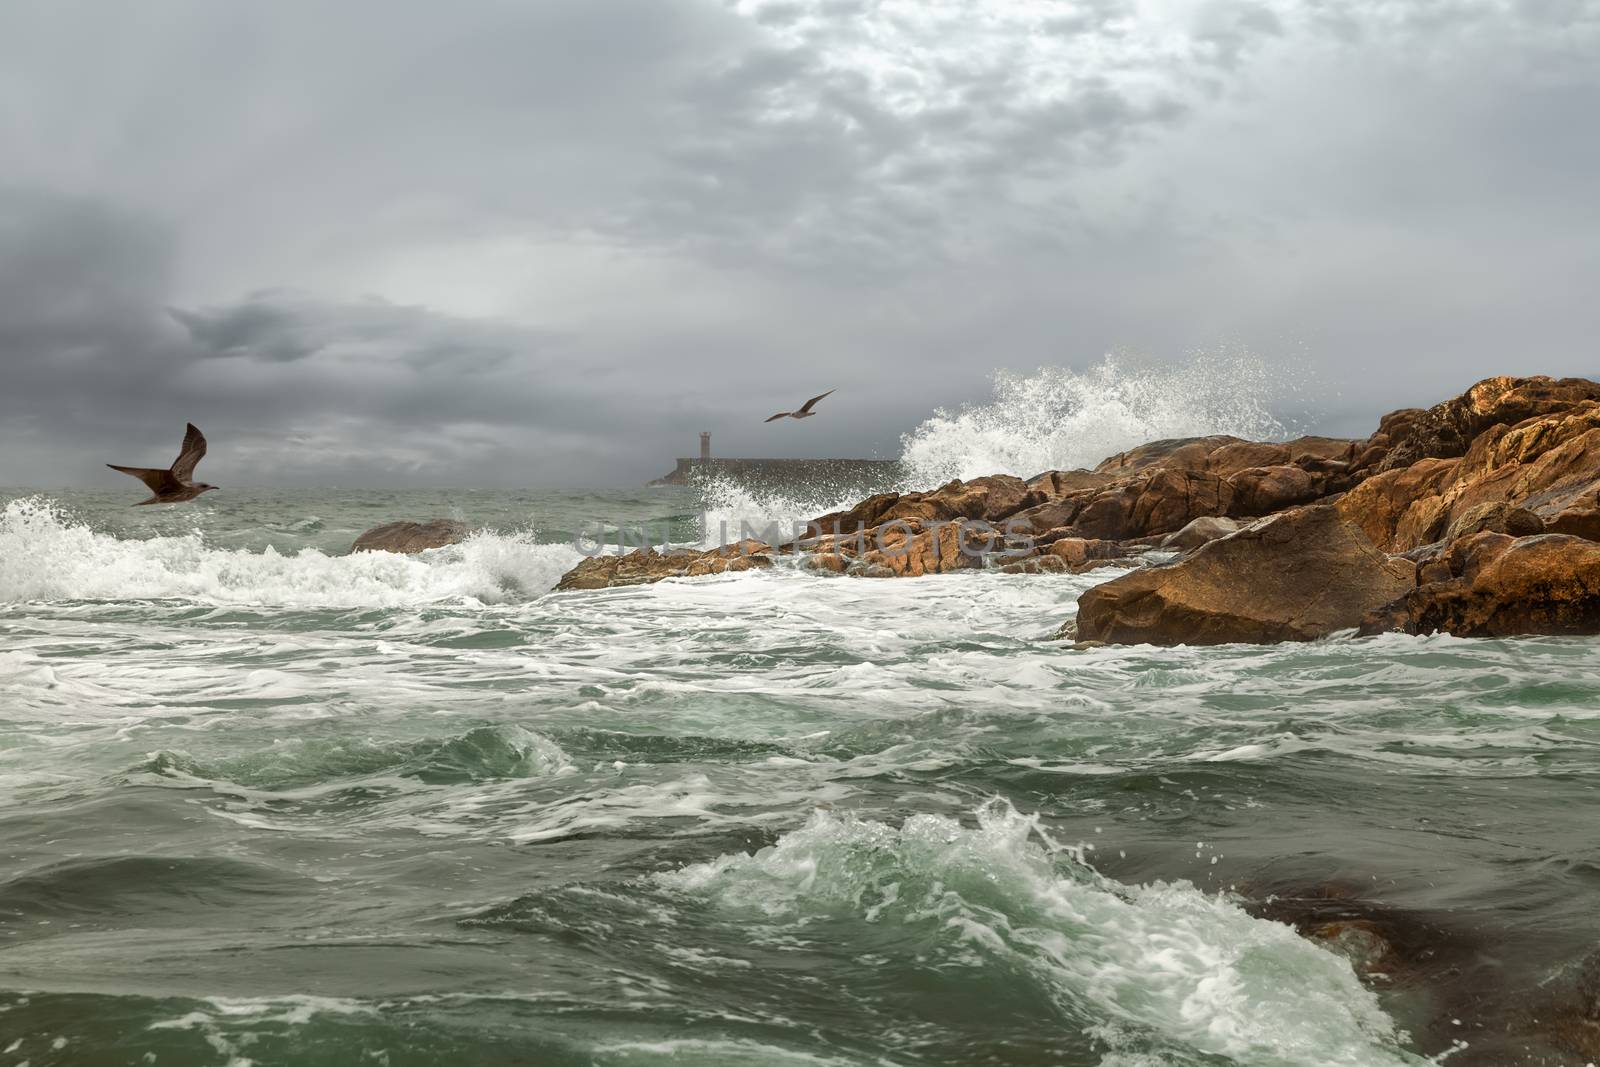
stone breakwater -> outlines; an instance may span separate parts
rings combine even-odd
[[[707,552],[640,552],[586,559],[561,579],[560,589],[596,588],[770,565],[776,555],[798,555],[817,570],[862,577],[919,576],[981,567],[1031,574],[1119,567],[1123,572],[1082,595],[1077,619],[1060,636],[1084,642],[1199,644],[1311,640],[1342,629],[1490,636],[1600,632],[1600,383],[1577,378],[1495,377],[1435,406],[1392,412],[1367,439],[1304,437],[1285,442],[1253,442],[1225,436],[1156,441],[1107,458],[1091,470],[1048,471],[1026,480],[1004,474],[953,482],[925,492],[873,494],[847,510],[812,518],[790,536],[749,539]]]

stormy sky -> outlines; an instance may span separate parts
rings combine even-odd
[[[1332,432],[1365,432],[1383,410],[1441,399],[1487,373],[1600,373],[1600,0],[615,0],[77,3],[18,0],[0,12],[0,485],[117,485],[100,463],[169,461],[188,418],[212,438],[204,477],[222,484],[623,485],[661,474],[709,428],[722,455],[888,455],[929,410],[985,399],[995,368],[1089,367],[1113,350],[1137,365],[1182,362],[1198,351],[1249,351],[1301,391],[1299,403]],[[765,426],[760,419],[833,386],[824,418]]]

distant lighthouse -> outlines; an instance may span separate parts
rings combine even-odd
[[[700,460],[702,464],[708,464],[711,459],[711,433],[708,431],[700,433]]]

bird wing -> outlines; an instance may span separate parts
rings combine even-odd
[[[790,417],[792,413],[788,412],[781,412],[770,417],[764,421],[768,423],[786,417]]]
[[[139,479],[154,493],[158,494],[166,490],[181,488],[181,484],[169,470],[138,468],[107,464],[112,469]]]
[[[822,399],[830,395],[834,390],[830,390],[818,396],[814,397],[809,400],[801,407],[800,411],[806,413],[810,412],[811,408]]]
[[[207,446],[206,437],[190,422],[179,454],[171,469],[172,476],[181,482],[189,482],[192,478],[196,465],[206,454]]]

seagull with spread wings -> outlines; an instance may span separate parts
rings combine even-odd
[[[810,409],[822,399],[830,395],[834,390],[830,389],[829,391],[810,399],[798,410],[791,412],[782,412],[774,415],[764,421],[769,423],[776,420],[787,417],[797,419],[802,419],[811,417],[816,413]]]
[[[163,503],[177,503],[192,500],[207,491],[219,488],[208,484],[192,481],[195,466],[206,455],[207,445],[205,437],[197,427],[189,422],[179,455],[169,469],[138,468],[106,464],[112,469],[139,479],[146,484],[154,495],[135,506]]]

